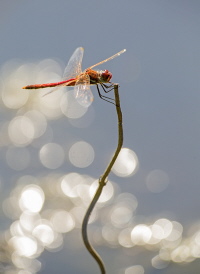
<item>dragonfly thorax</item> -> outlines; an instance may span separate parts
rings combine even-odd
[[[90,80],[90,84],[106,83],[110,82],[111,77],[112,79],[112,73],[107,70],[103,70],[97,71],[99,70],[93,70],[89,68],[87,69],[86,69],[84,73],[83,74],[83,75],[86,74],[89,76]]]

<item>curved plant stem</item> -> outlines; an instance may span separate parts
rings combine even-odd
[[[101,258],[91,245],[88,239],[87,232],[87,227],[90,215],[101,194],[103,188],[106,184],[107,180],[107,178],[115,162],[122,147],[123,141],[123,135],[122,118],[122,114],[120,106],[120,102],[118,90],[118,84],[115,84],[114,87],[115,101],[116,109],[118,120],[118,144],[115,152],[112,159],[111,160],[104,173],[100,178],[99,181],[99,185],[95,194],[88,208],[83,221],[82,226],[82,235],[84,243],[87,249],[91,255],[96,261],[101,271],[101,274],[106,274],[105,267]]]

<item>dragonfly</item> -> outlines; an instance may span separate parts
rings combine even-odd
[[[94,70],[93,68],[113,59],[117,57],[126,51],[126,48],[108,58],[96,64],[89,67],[83,71],[81,67],[84,51],[84,47],[78,47],[74,52],[69,60],[64,72],[63,76],[62,81],[56,82],[54,83],[36,84],[24,86],[23,89],[32,89],[53,88],[46,95],[62,87],[73,87],[75,92],[75,97],[80,104],[85,107],[89,107],[92,102],[94,97],[90,88],[91,85],[96,85],[98,93],[100,98],[111,103],[112,98],[102,95],[100,91],[99,86],[100,85],[105,93],[107,93],[113,89],[114,83],[110,82],[112,75],[111,71],[105,70]]]

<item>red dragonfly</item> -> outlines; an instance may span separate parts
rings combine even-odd
[[[112,77],[112,73],[107,70],[101,70],[99,71],[93,70],[93,68],[106,62],[118,56],[126,51],[125,49],[102,61],[88,68],[82,72],[81,66],[84,50],[81,46],[75,50],[70,59],[64,71],[63,80],[59,82],[42,84],[27,85],[22,89],[36,89],[54,87],[49,93],[54,91],[61,87],[68,86],[74,86],[75,96],[80,104],[87,107],[92,103],[93,99],[93,95],[90,88],[90,85],[96,85],[100,98],[108,102],[111,98],[101,95],[98,84],[102,87],[103,91],[107,93],[113,88],[113,83],[110,81]],[[110,83],[110,85],[106,85],[106,83]]]

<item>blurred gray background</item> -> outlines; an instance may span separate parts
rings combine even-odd
[[[200,64],[200,2],[195,0],[155,1],[141,1],[77,0],[11,1],[1,0],[0,9],[0,26],[1,48],[0,55],[1,77],[1,92],[6,95],[6,85],[18,86],[13,93],[16,98],[22,94],[20,87],[29,84],[34,84],[37,79],[31,74],[37,64],[43,60],[52,59],[60,64],[59,73],[62,77],[62,71],[74,50],[80,46],[84,47],[83,69],[100,61],[126,48],[128,52],[98,68],[107,69],[113,73],[113,81],[121,84],[119,89],[124,125],[124,147],[134,151],[138,157],[139,167],[134,175],[122,177],[111,174],[110,178],[120,193],[130,193],[137,199],[138,205],[134,220],[135,224],[150,224],[162,218],[177,222],[182,226],[181,238],[177,246],[184,242],[186,249],[177,261],[172,256],[168,258],[166,266],[156,267],[152,260],[162,250],[161,246],[142,245],[126,248],[119,244],[100,244],[97,248],[104,260],[109,273],[149,273],[197,273],[198,264],[199,244],[193,254],[189,247],[200,229],[199,207],[200,179]],[[12,191],[16,191],[16,181],[24,176],[47,176],[53,172],[63,174],[74,172],[98,178],[103,172],[117,144],[117,120],[114,106],[101,100],[93,86],[95,100],[86,114],[82,127],[69,122],[66,117],[48,119],[49,127],[45,138],[60,145],[65,153],[67,149],[74,140],[82,140],[90,144],[95,151],[95,158],[91,165],[81,169],[64,160],[57,168],[47,168],[39,161],[38,152],[46,140],[34,145],[17,146],[5,141],[6,137],[5,127],[15,117],[33,108],[34,103],[21,107],[7,107],[2,94],[0,115],[1,135],[0,158],[1,198],[2,204],[0,228],[3,236],[9,230],[12,223],[20,217],[20,213],[12,218],[6,212],[5,200],[12,196]],[[11,261],[9,265],[16,267],[15,273],[77,273],[99,273],[98,268],[83,246],[80,234],[80,226],[64,235],[62,247],[52,252],[45,249],[37,259],[41,262],[41,267],[21,271],[16,261]],[[27,147],[29,164],[16,168],[9,164],[8,150],[12,147]],[[24,74],[20,72],[20,79],[16,78],[12,85],[11,73],[24,64],[29,64]],[[93,227],[101,227],[101,219],[93,223]],[[50,76],[43,82],[54,82],[54,78]],[[19,160],[24,154],[18,151]],[[49,205],[52,200],[46,194]],[[25,97],[30,91],[23,91]],[[43,97],[42,101],[50,99]],[[53,204],[50,210],[55,210]],[[52,134],[52,138],[47,137]]]

